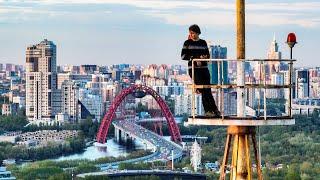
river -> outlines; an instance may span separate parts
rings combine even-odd
[[[107,142],[107,147],[106,151],[99,150],[96,146],[92,145],[91,145],[86,148],[85,148],[84,152],[65,156],[61,156],[57,158],[53,159],[58,161],[69,160],[75,160],[84,159],[93,160],[98,159],[104,157],[114,157],[125,156],[129,155],[133,151],[145,149],[145,147],[140,142],[136,141],[135,142],[135,147],[130,149],[129,149],[122,145],[120,145],[112,139],[108,139]]]

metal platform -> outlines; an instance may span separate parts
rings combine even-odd
[[[275,89],[287,89],[293,87],[293,85],[281,85],[263,84],[246,84],[243,86],[239,86],[235,84],[215,85],[217,84],[203,85],[197,85],[187,84],[187,87],[190,88],[201,88],[199,89],[206,88],[223,89],[228,89],[243,88],[258,88]]]
[[[287,116],[277,117],[267,117],[266,119],[263,117],[237,117],[233,116],[217,117],[196,116],[193,118],[194,117],[189,117],[187,123],[186,121],[185,125],[198,125],[219,126],[263,126],[290,125],[294,125],[296,120],[291,117]]]
[[[192,77],[195,77],[195,62],[204,61],[213,63],[215,68],[214,77],[215,77],[214,84],[195,84],[195,78],[192,79],[192,84],[186,86],[192,90],[191,115],[185,125],[198,125],[221,126],[260,126],[293,125],[295,124],[295,120],[292,115],[292,98],[293,82],[292,78],[293,70],[293,63],[297,60],[287,59],[208,59],[192,59]],[[223,116],[221,117],[213,117],[197,116],[200,112],[196,111],[196,96],[198,89],[211,88],[215,90],[217,107]],[[271,62],[284,63],[287,67],[287,76],[283,78],[285,83],[270,83],[266,67]],[[267,97],[269,90],[283,90],[284,95],[280,98],[286,100],[280,103],[285,109],[281,111],[281,116],[268,116],[268,110],[273,109],[273,107],[268,106],[268,100],[279,99]],[[245,63],[251,63],[256,68],[255,79],[251,81],[246,80],[246,74],[251,74],[248,72],[246,73]],[[226,109],[230,111],[225,111],[225,105],[231,105],[230,96],[227,96],[231,89],[236,93],[235,100],[231,103],[236,103],[236,107],[232,107],[232,112],[230,109]],[[225,63],[233,62],[234,64],[231,70]],[[258,93],[247,98],[246,94]],[[246,106],[249,106],[249,112],[246,111]],[[249,98],[251,103],[249,104]],[[231,71],[231,73],[226,71]]]

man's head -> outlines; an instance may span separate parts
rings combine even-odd
[[[198,40],[199,38],[199,36],[201,33],[200,27],[198,25],[194,24],[195,25],[191,25],[189,28],[189,35],[192,40]]]

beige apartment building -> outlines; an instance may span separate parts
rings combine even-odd
[[[56,115],[60,108],[59,100],[57,103],[55,100],[60,99],[59,95],[56,90],[57,88],[57,77],[56,54],[56,45],[51,41],[45,39],[38,44],[29,46],[28,46],[26,50],[26,115],[29,121],[36,123],[41,122],[46,123],[50,123],[54,119],[55,113]]]

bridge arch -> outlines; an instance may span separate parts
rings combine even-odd
[[[105,143],[109,127],[115,115],[116,110],[120,104],[124,99],[127,95],[131,94],[138,90],[144,91],[147,94],[151,95],[156,101],[159,105],[167,121],[168,126],[172,141],[177,142],[177,143],[181,142],[181,136],[180,131],[177,124],[174,119],[173,115],[165,102],[157,92],[151,88],[147,86],[141,85],[133,85],[129,87],[124,89],[116,96],[109,109],[102,120],[96,138],[98,143]]]

